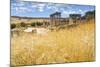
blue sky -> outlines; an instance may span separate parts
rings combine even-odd
[[[70,13],[71,14],[75,13],[84,15],[86,13],[84,12],[95,10],[95,6],[85,5],[80,5],[66,4],[62,4],[48,3],[33,2],[27,1],[28,2],[22,1],[11,0],[11,16],[17,16],[32,17],[49,17],[49,15],[57,11],[60,12],[61,12],[63,18],[64,17],[68,17]]]

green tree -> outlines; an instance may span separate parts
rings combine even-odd
[[[89,20],[90,19],[95,18],[95,10],[91,11],[89,11],[85,13],[85,17]]]

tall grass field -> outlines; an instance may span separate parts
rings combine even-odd
[[[95,30],[95,24],[94,20],[90,20],[85,23],[80,23],[79,25],[72,27],[62,29],[53,31],[50,31],[44,34],[28,33],[24,32],[20,32],[20,35],[18,36],[11,37],[11,65],[16,66],[25,65],[29,65],[46,64],[63,63],[77,62],[90,61],[95,61],[95,32],[94,34]]]

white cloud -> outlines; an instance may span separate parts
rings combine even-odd
[[[68,11],[63,8],[59,9],[63,12],[61,13],[66,15],[67,13],[68,15]]]
[[[18,11],[18,7],[15,7],[15,10]]]
[[[52,6],[48,6],[47,4],[47,9],[52,9]]]
[[[67,14],[73,14],[78,12],[71,10],[67,12],[69,13]]]
[[[50,9],[54,11],[60,11],[61,4],[60,6],[60,4],[56,4],[50,3],[51,4],[47,4],[46,7],[48,9]]]
[[[42,7],[38,7],[38,10],[41,12],[45,11],[44,10],[44,8]]]
[[[59,11],[59,8],[57,7],[53,7],[54,11]]]
[[[44,7],[46,5],[44,4],[36,4],[40,7]]]
[[[31,12],[32,10],[26,7],[13,7],[12,10],[13,8],[16,12],[17,13],[22,13]]]
[[[49,10],[58,11],[63,11],[61,10],[63,6],[64,7],[66,5],[60,4],[48,3],[40,3],[42,4],[37,3],[33,3],[31,7],[34,8],[35,8],[39,11],[42,12],[46,9],[45,8],[48,10],[51,9]],[[69,6],[68,8],[70,8]],[[67,7],[66,6],[66,8],[67,8]]]
[[[31,12],[32,10],[32,9],[25,7],[21,7],[20,6],[19,11],[24,12]]]
[[[46,4],[38,4],[37,7],[40,12],[43,12],[44,10],[44,6],[45,8]]]
[[[37,7],[37,5],[33,5],[30,7],[35,8]]]
[[[17,3],[11,3],[11,6],[17,6]]]
[[[63,11],[63,14],[68,14],[68,11]]]
[[[73,10],[66,10],[62,8],[61,11],[62,9],[62,16],[64,17],[68,17],[70,13],[71,14],[78,13],[77,11]]]
[[[81,8],[80,10],[79,8],[79,12],[82,12]]]
[[[55,11],[60,11],[60,9],[58,7],[54,6],[47,6],[47,8],[52,10]]]
[[[82,14],[84,13],[84,11],[80,9],[78,9],[78,12]]]
[[[32,8],[36,8],[38,11],[43,12],[44,10],[44,6],[45,8],[46,4],[40,4],[36,3],[38,4],[33,3],[31,6]]]
[[[21,2],[23,1],[19,2],[19,6],[24,6],[25,4],[25,2]]]
[[[25,5],[25,2],[22,2],[18,1],[20,2],[11,3],[12,6],[19,6],[20,7]]]

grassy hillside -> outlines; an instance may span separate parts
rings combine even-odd
[[[58,63],[72,62],[87,61],[94,61],[95,59],[95,49],[94,51],[95,46],[94,41],[95,43],[94,36],[95,24],[93,20],[89,21],[87,23],[83,23],[75,27],[70,28],[62,29],[58,31],[51,31],[44,35],[40,35],[31,33],[24,33],[26,32],[21,33],[21,35],[16,37],[12,37],[11,40],[11,65],[28,65],[41,64]]]

